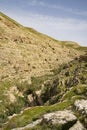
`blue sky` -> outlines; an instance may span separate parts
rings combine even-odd
[[[59,40],[64,40],[75,41],[79,43],[80,45],[87,46],[87,0],[0,0],[0,11],[6,14],[14,19],[23,25],[31,27],[39,31],[55,38]]]

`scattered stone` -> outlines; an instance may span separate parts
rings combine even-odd
[[[33,100],[33,95],[31,94],[29,94],[28,97],[29,102],[32,103],[34,99]]]
[[[83,114],[87,114],[87,100],[81,99],[83,100],[79,100],[75,101],[74,106],[77,108],[75,109],[79,111]]]

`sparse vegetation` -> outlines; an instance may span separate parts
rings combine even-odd
[[[42,117],[44,113],[49,113],[55,111],[69,109],[73,111],[81,122],[86,124],[85,118],[76,111],[73,106],[74,102],[78,99],[86,99],[87,95],[87,47],[82,47],[77,44],[78,43],[63,41],[58,41],[54,39],[40,33],[31,28],[24,27],[4,14],[0,13],[0,126],[4,130],[9,130],[13,128],[24,126]],[[67,130],[71,125],[63,127],[59,124],[55,126],[49,125],[42,125],[40,124],[31,130],[41,130],[45,129],[50,130],[57,130],[55,129],[62,130]]]

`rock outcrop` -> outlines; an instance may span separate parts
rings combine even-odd
[[[76,107],[76,111],[77,110],[83,114],[87,114],[87,100],[81,99],[83,100],[79,100],[75,101],[74,106]]]
[[[75,124],[77,120],[77,118],[71,111],[67,110],[64,111],[58,111],[51,113],[50,113],[43,115],[43,117],[42,124],[46,124],[56,126],[56,125],[61,126],[61,128],[62,130],[65,126],[66,130],[73,126],[73,124]]]
[[[83,100],[79,100],[75,101],[74,105],[77,111],[78,114],[79,112],[79,115],[83,124],[84,124],[84,126],[87,130],[87,100],[81,99]]]
[[[76,122],[77,120],[76,116],[74,115],[73,114],[71,111],[66,110],[64,111],[59,111],[51,113],[45,114],[43,117],[43,118],[42,122],[49,123],[51,123],[53,125],[58,124],[62,124],[62,125],[66,124],[70,122]]]
[[[43,117],[42,118],[35,121],[31,123],[24,127],[17,128],[11,129],[14,130],[23,130],[31,128],[33,128],[38,125],[38,124],[42,126],[45,125],[49,125],[53,126],[53,127],[57,125],[59,127],[61,127],[61,130],[66,128],[66,130],[67,130],[73,126],[77,121],[77,117],[73,114],[74,113],[68,110],[63,110],[65,111],[58,111],[50,113],[43,115]]]

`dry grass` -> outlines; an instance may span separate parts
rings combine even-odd
[[[73,48],[70,48],[65,45],[66,46],[62,46],[62,42],[58,41],[55,40],[34,30],[30,28],[26,28],[20,25],[11,19],[1,13],[0,14],[0,56],[0,81],[8,79],[20,79],[24,81],[25,80],[29,81],[31,76],[39,76],[47,74],[54,68],[60,64],[64,63],[62,62],[67,62],[71,60],[75,57],[79,55],[80,53],[79,51]]]

